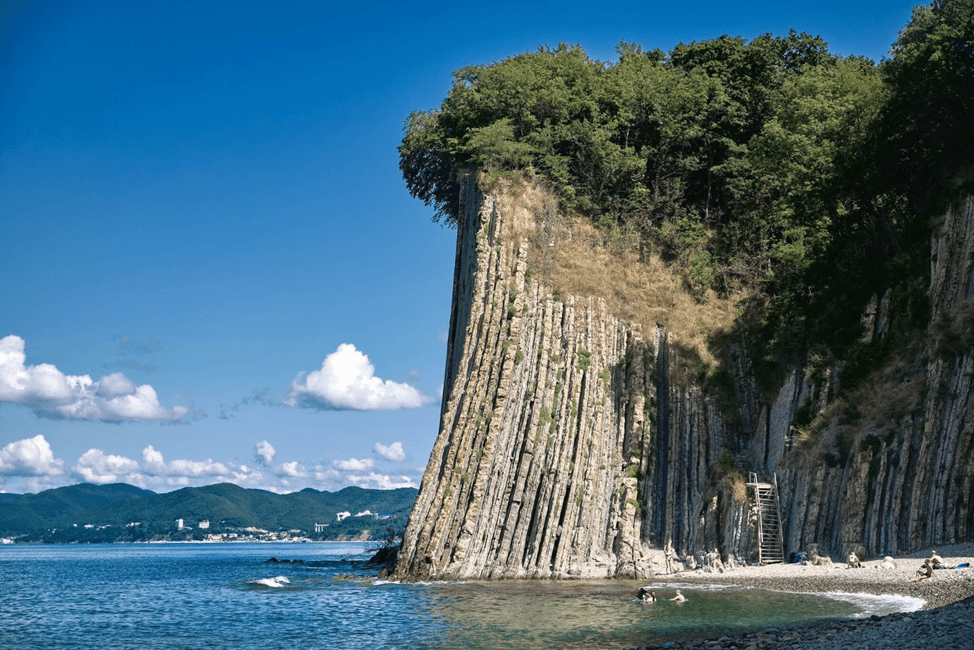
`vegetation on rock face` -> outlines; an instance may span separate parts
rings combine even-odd
[[[540,182],[559,197],[565,210],[589,216],[603,230],[624,233],[644,258],[657,253],[681,272],[687,286],[702,300],[710,290],[726,296],[746,294],[736,334],[750,339],[758,376],[771,386],[781,370],[811,351],[824,358],[851,355],[860,337],[859,316],[870,292],[884,286],[897,287],[911,324],[921,322],[926,310],[916,279],[927,273],[927,218],[948,199],[970,189],[974,173],[970,157],[974,125],[974,0],[938,0],[916,10],[891,50],[893,58],[878,65],[866,58],[833,56],[820,38],[792,31],[785,37],[762,35],[750,41],[729,36],[675,47],[669,54],[622,42],[615,63],[591,60],[579,46],[545,47],[489,65],[461,68],[441,108],[410,115],[400,150],[400,167],[410,192],[436,209],[434,218],[454,225],[458,217],[458,175],[478,169],[494,175],[521,174]]]

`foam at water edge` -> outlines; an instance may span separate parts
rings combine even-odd
[[[862,618],[874,615],[883,615],[916,611],[922,608],[927,602],[921,598],[892,594],[880,595],[840,592],[828,592],[823,594],[834,599],[851,603],[861,610],[851,618]]]
[[[873,615],[884,615],[917,611],[925,605],[926,601],[920,598],[893,594],[879,595],[860,593],[838,592],[786,592],[798,594],[818,595],[850,603],[857,607],[860,611],[851,618],[864,618]],[[725,584],[670,583],[651,583],[645,587],[660,590],[671,590],[678,589],[715,592],[724,590],[743,589],[762,589],[759,588]]]
[[[248,584],[254,584],[274,588],[278,588],[282,587],[286,584],[290,584],[290,580],[284,576],[278,576],[271,578],[265,578],[248,581]]]

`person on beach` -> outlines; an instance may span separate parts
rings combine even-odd
[[[858,557],[855,552],[850,552],[850,553],[847,559],[847,563],[849,568],[861,568],[861,563]]]
[[[676,594],[673,598],[669,599],[674,602],[681,603],[686,602],[687,599],[685,597],[679,589],[676,590]]]
[[[881,568],[886,569],[893,569],[897,568],[898,564],[894,558],[890,556],[885,556],[883,561],[880,566]]]
[[[918,581],[929,578],[933,577],[933,562],[931,558],[929,558],[924,561],[922,568],[918,569],[914,581]]]
[[[937,554],[936,550],[932,550],[930,560],[933,569],[941,569],[946,568],[943,563],[943,559]]]
[[[817,551],[813,551],[811,557],[811,563],[816,566],[832,567],[832,562],[831,558],[818,555]]]

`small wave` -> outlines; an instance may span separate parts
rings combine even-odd
[[[271,578],[266,578],[256,579],[248,581],[248,584],[273,588],[281,588],[290,583],[290,580],[284,576],[278,576]]]
[[[696,583],[664,582],[666,583],[655,582],[653,583],[647,583],[646,588],[661,590],[675,590],[675,589],[711,592],[715,592],[746,589],[750,589],[750,587],[732,584]]]
[[[863,618],[875,615],[884,615],[917,611],[922,608],[926,601],[920,598],[894,594],[878,595],[859,593],[835,592],[828,592],[822,595],[856,605],[860,612],[851,617],[856,618]]]

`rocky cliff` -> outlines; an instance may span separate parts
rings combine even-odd
[[[746,354],[735,351],[736,407],[729,424],[717,400],[694,383],[684,351],[663,324],[637,325],[607,307],[607,296],[563,294],[537,278],[538,267],[550,264],[550,208],[539,209],[535,199],[481,191],[470,179],[464,185],[440,430],[404,538],[395,574],[404,579],[541,578],[643,576],[678,568],[677,558],[732,562],[752,560],[756,549],[752,507],[741,477],[743,471],[779,479],[787,551],[818,545],[820,552],[837,554],[862,546],[868,554],[908,551],[924,545],[974,539],[974,413],[969,329],[974,325],[974,201],[946,215],[933,244],[930,294],[941,345],[937,351],[921,341],[898,359],[854,418],[840,416],[856,407],[835,398],[842,369],[795,370],[771,404],[761,404],[748,373]],[[888,296],[876,299],[867,314],[870,336],[883,338],[892,310]]]
[[[929,287],[930,324],[923,337],[897,343],[897,353],[855,398],[829,402],[828,379],[817,381],[798,368],[781,390],[775,403],[765,410],[750,450],[756,465],[779,472],[786,523],[786,547],[799,550],[814,544],[840,555],[857,548],[869,555],[905,553],[919,548],[974,539],[974,241],[974,198],[970,198],[947,212],[936,225],[932,243]],[[883,338],[895,313],[888,293],[874,297],[865,314],[866,340]],[[818,445],[790,453],[797,432],[796,411],[803,409],[821,413]],[[843,370],[836,368],[833,373],[840,383]]]

